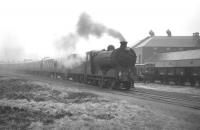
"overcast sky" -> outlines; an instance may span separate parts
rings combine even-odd
[[[130,46],[134,45],[137,41],[142,39],[149,35],[148,32],[152,29],[156,35],[166,36],[166,30],[169,29],[172,31],[172,35],[192,35],[193,32],[200,32],[200,0],[130,0],[70,0],[0,0],[0,59],[11,58],[40,58],[48,56],[51,57],[55,57],[64,50],[58,50],[55,44],[63,37],[67,36],[70,33],[75,33],[77,28],[77,23],[81,14],[85,12],[91,17],[92,21],[103,25],[109,28],[115,29],[121,33],[129,43]],[[120,41],[105,34],[100,38],[91,35],[88,39],[80,38],[75,48],[76,48],[75,52],[82,53],[88,50],[95,49],[102,49],[107,47],[107,45],[112,44],[118,47]],[[10,52],[14,52],[11,55]]]

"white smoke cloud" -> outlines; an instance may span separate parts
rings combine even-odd
[[[75,49],[75,46],[78,41],[78,36],[72,33],[68,34],[68,35],[61,38],[56,42],[56,45],[57,49],[64,50],[71,50]]]
[[[10,62],[15,62],[19,60],[22,60],[23,59],[25,55],[25,51],[24,50],[19,44],[15,38],[10,35],[6,36],[5,36],[2,42],[2,45],[0,49],[0,59],[1,61]]]

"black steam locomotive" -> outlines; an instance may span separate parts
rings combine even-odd
[[[96,85],[101,87],[118,88],[130,89],[131,86],[134,86],[134,74],[136,58],[136,54],[132,48],[127,47],[127,42],[122,40],[120,48],[116,49],[112,45],[108,46],[107,50],[97,51],[92,51],[88,52],[86,57],[86,61],[82,63],[82,64],[71,69],[68,69],[68,73],[67,75],[69,79],[72,79],[79,82],[85,82],[89,84]]]

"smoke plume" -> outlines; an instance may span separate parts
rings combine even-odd
[[[110,36],[119,40],[120,41],[124,41],[125,39],[121,33],[120,32],[113,29],[109,28],[102,24],[94,22],[87,13],[82,13],[84,14],[81,14],[77,23],[76,33],[71,33],[66,36],[63,37],[56,42],[56,44],[57,48],[63,50],[68,51],[66,50],[71,50],[75,49],[76,45],[76,44],[79,40],[79,38],[83,38],[87,40],[89,39],[89,36],[96,36],[98,38],[102,37],[103,34],[106,34]]]
[[[61,57],[59,61],[66,67],[69,68],[75,67],[77,65],[82,64],[80,63],[84,60],[78,56],[74,56],[73,53],[75,52],[76,46],[80,38],[84,38],[84,39],[88,40],[90,36],[94,36],[98,38],[102,37],[105,33],[106,34],[121,41],[123,41],[125,40],[121,33],[120,32],[113,29],[109,28],[104,25],[93,21],[88,14],[85,13],[81,14],[77,23],[77,27],[75,32],[74,33],[70,33],[67,35],[57,40],[56,45],[57,49],[61,50],[64,52],[64,56]]]
[[[91,35],[95,36],[99,38],[105,33],[106,34],[107,34],[112,37],[115,38],[119,39],[119,41],[125,40],[121,33],[113,29],[107,27],[102,24],[94,22],[90,17],[88,14],[84,13],[82,15],[81,13],[79,20],[77,24],[77,33],[82,37],[87,38]]]

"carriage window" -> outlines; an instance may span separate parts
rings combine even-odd
[[[166,68],[159,68],[159,74],[164,75],[162,74],[166,74],[167,70]]]
[[[196,67],[192,69],[192,73],[196,73],[196,74],[200,75],[200,67]]]
[[[168,75],[174,75],[175,73],[175,68],[168,68]]]
[[[184,68],[176,68],[176,74],[179,75],[184,75],[185,73]]]

